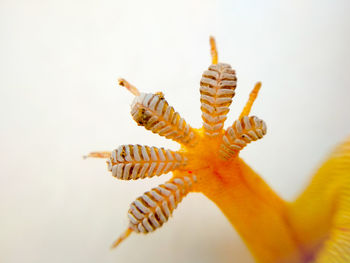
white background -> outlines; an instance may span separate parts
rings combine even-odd
[[[231,63],[238,75],[238,87],[227,126],[237,117],[256,81],[262,81],[263,87],[252,113],[265,120],[268,126],[268,135],[262,140],[249,145],[242,155],[280,195],[290,200],[300,193],[312,174],[333,146],[350,134],[349,108],[350,88],[350,36],[349,1],[297,0],[293,1],[106,1],[0,1],[0,7],[0,211],[0,262],[210,262],[253,262],[248,250],[215,205],[199,194],[190,194],[174,213],[174,217],[163,227],[154,233],[146,236],[134,234],[114,252],[109,250],[110,243],[128,226],[126,214],[129,205],[138,195],[169,178],[170,175],[143,181],[124,182],[115,180],[106,169],[104,160],[83,160],[81,156],[93,150],[111,150],[122,144],[145,144],[177,149],[178,145],[136,126],[128,110],[133,95],[117,86],[117,78],[123,76],[145,92],[163,91],[171,105],[194,127],[200,127],[199,81],[202,73],[210,63],[208,35],[216,35],[220,61]]]

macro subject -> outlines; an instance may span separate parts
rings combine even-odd
[[[335,262],[340,263],[350,262],[350,137],[338,146],[329,157],[320,167],[302,194],[294,202],[288,202],[279,197],[239,155],[249,143],[262,139],[268,130],[264,121],[258,117],[250,115],[251,109],[261,87],[261,83],[256,84],[244,108],[236,121],[225,129],[224,124],[236,90],[236,72],[229,64],[219,63],[215,40],[212,36],[210,40],[212,63],[204,72],[200,81],[200,97],[203,126],[198,129],[191,127],[177,111],[167,102],[163,93],[144,93],[122,78],[119,83],[135,95],[131,108],[131,115],[137,124],[159,135],[175,141],[181,145],[180,150],[176,151],[144,145],[122,145],[110,152],[92,152],[87,157],[106,158],[109,170],[114,177],[120,180],[138,180],[172,172],[173,176],[170,180],[142,194],[131,203],[128,213],[129,225],[126,230],[111,246],[116,247],[132,233],[140,233],[147,234],[154,231],[167,222],[184,197],[191,192],[202,193],[216,204],[242,238],[257,262],[270,263],[304,263],[308,262],[323,263]]]

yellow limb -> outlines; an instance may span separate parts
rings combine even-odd
[[[128,228],[116,241],[112,244],[111,249],[114,249],[115,248],[130,235],[133,231],[131,228]]]
[[[212,64],[217,64],[218,62],[218,54],[216,46],[215,38],[211,36],[210,37],[210,44],[211,50]]]
[[[338,147],[322,165],[315,174],[310,183],[306,189],[297,200],[290,204],[289,210],[291,222],[299,235],[299,239],[305,248],[312,253],[316,263],[321,263],[334,262],[341,263],[350,262],[350,169],[350,136],[345,142]]]
[[[89,158],[110,158],[111,154],[111,152],[107,151],[102,151],[100,152],[91,152],[87,155],[84,155],[83,157],[84,159]]]
[[[193,173],[198,174],[198,182],[194,187],[194,191],[201,192],[214,202],[221,210],[243,239],[247,245],[257,262],[263,263],[282,262],[302,262],[299,250],[298,242],[294,237],[293,230],[284,219],[285,209],[285,202],[280,198],[273,191],[243,160],[237,158],[227,162],[222,162],[214,172],[209,168],[193,169]],[[208,155],[208,163],[213,161]],[[203,161],[198,166],[203,166]],[[195,166],[194,162],[189,165]]]
[[[118,84],[121,86],[125,87],[127,89],[133,94],[136,96],[139,96],[140,94],[139,90],[133,85],[129,83],[129,82],[122,78],[119,78],[118,80]]]
[[[256,84],[254,88],[251,92],[248,100],[242,112],[239,117],[239,119],[243,118],[244,116],[248,116],[252,107],[253,104],[258,95],[259,91],[261,87],[261,82],[256,83]]]

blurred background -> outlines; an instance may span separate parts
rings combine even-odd
[[[107,170],[104,160],[94,159],[82,160],[83,155],[94,150],[111,150],[122,144],[143,144],[178,149],[178,145],[138,127],[131,117],[129,106],[134,96],[117,86],[117,77],[124,77],[143,91],[150,92],[163,91],[168,101],[194,127],[201,127],[199,92],[199,81],[202,73],[210,63],[208,36],[213,34],[217,40],[220,61],[230,63],[237,73],[238,86],[227,124],[228,127],[237,117],[256,81],[261,81],[264,85],[251,113],[265,120],[268,126],[268,135],[262,140],[250,145],[241,155],[284,198],[291,201],[300,193],[316,169],[332,148],[350,134],[349,108],[350,88],[350,18],[348,14],[350,2],[346,0],[244,1],[158,1],[154,0],[144,1],[67,1],[20,1],[0,0],[0,168],[0,262],[19,262],[237,262],[250,263],[254,261],[242,241],[216,206],[200,194],[190,194],[174,213],[173,217],[164,227],[147,236],[134,234],[115,251],[110,251],[109,246],[127,226],[126,213],[131,202],[145,191],[168,179],[170,175],[139,181],[122,182],[113,178]]]

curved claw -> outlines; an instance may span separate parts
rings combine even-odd
[[[83,159],[92,158],[109,158],[111,156],[111,152],[107,151],[103,151],[99,152],[91,152],[88,154],[83,156]]]
[[[261,82],[258,82],[254,87],[249,96],[249,98],[244,108],[239,117],[239,119],[243,118],[244,116],[248,116],[255,100],[257,97],[261,87]]]
[[[140,94],[139,90],[133,85],[129,83],[129,82],[122,78],[119,78],[118,80],[118,84],[123,87],[124,87],[128,90],[133,94],[136,96],[139,96]]]
[[[215,38],[212,36],[210,36],[210,40],[209,38],[211,50],[212,64],[217,64],[218,62],[218,53],[217,51]]]
[[[128,238],[133,231],[131,228],[128,228],[116,241],[115,240],[111,246],[111,249],[114,249],[115,248],[122,242],[127,238]]]

